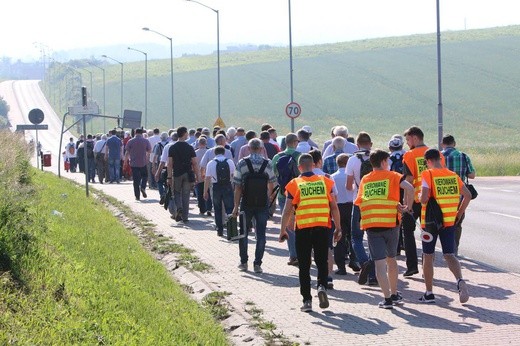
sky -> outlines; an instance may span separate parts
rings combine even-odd
[[[185,45],[216,44],[216,13],[195,3],[184,0],[151,0],[141,1],[97,0],[81,1],[59,0],[3,0],[0,24],[0,55],[22,60],[39,59],[42,47],[47,54],[59,61],[59,52],[64,50],[115,45],[129,45],[136,48],[141,44],[160,44],[169,48],[169,40],[141,29],[145,26],[172,38],[174,50],[178,56]],[[436,32],[436,0],[291,0],[292,42],[294,46],[357,40],[361,39]],[[220,35],[221,49],[231,44],[263,44],[288,46],[289,42],[288,0],[200,0],[206,5],[218,10],[220,15]],[[440,0],[441,16],[441,30],[460,30],[520,24],[520,0]]]

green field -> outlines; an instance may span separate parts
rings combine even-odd
[[[296,121],[296,127],[311,125],[319,142],[327,140],[331,125],[346,124],[354,135],[362,129],[372,134],[376,146],[382,146],[393,133],[400,133],[411,125],[418,125],[426,131],[426,143],[437,144],[437,81],[436,36],[432,34],[368,40],[294,48],[294,99],[302,105],[303,115]],[[518,134],[520,127],[520,69],[517,62],[520,54],[520,25],[501,28],[442,33],[444,132],[455,136],[460,147],[472,155],[482,174],[520,174]],[[257,52],[222,54],[222,116],[227,125],[239,125],[257,130],[262,122],[270,122],[283,134],[290,130],[290,121],[284,114],[284,108],[290,98],[288,48],[277,48]],[[176,125],[197,126],[209,126],[215,121],[217,112],[216,57],[212,55],[179,58],[175,60],[175,111]],[[171,125],[169,59],[149,62],[148,125],[165,129]],[[125,63],[124,109],[144,110],[144,63]],[[112,65],[107,68],[107,114],[118,114],[120,107],[119,66]],[[513,157],[502,167],[485,167],[490,156],[499,152]],[[101,73],[94,71],[96,78],[92,96],[101,104]],[[94,131],[101,128],[99,122],[93,126]]]

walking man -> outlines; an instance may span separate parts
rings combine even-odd
[[[107,150],[108,163],[109,175],[109,183],[120,183],[121,174],[120,169],[121,165],[122,147],[122,143],[121,139],[116,136],[117,132],[115,130],[110,131],[111,136],[107,140],[106,144]]]
[[[423,255],[423,272],[426,288],[426,292],[419,300],[424,303],[435,303],[435,298],[433,291],[433,270],[435,246],[438,237],[441,242],[443,256],[456,280],[460,303],[466,303],[469,299],[469,295],[467,285],[462,276],[460,263],[454,253],[455,249],[455,225],[462,217],[471,199],[471,194],[457,174],[444,167],[441,160],[442,154],[436,149],[429,149],[423,154],[428,169],[422,172],[420,201],[422,205],[421,216],[421,227],[425,230],[425,220],[427,204],[431,198],[435,199],[442,212],[443,227],[440,231],[431,233],[432,239],[428,242],[422,241]]]
[[[147,182],[147,168],[148,158],[151,151],[151,146],[149,141],[143,137],[143,129],[139,128],[135,130],[135,137],[129,140],[126,146],[125,165],[130,165],[132,172],[134,193],[136,201],[139,201],[141,193],[144,198],[147,198],[146,188]]]
[[[240,228],[244,230],[248,228],[254,218],[256,222],[255,228],[256,238],[256,245],[254,265],[254,273],[263,273],[261,265],[265,249],[267,221],[269,217],[268,203],[276,180],[270,160],[266,159],[261,155],[263,147],[261,141],[256,138],[252,138],[248,143],[250,155],[240,160],[237,164],[233,180],[235,186],[233,216],[237,218],[239,209],[245,213],[245,225],[243,222],[244,218],[240,218],[241,222]],[[239,240],[240,265],[238,267],[240,271],[248,271],[248,238],[247,236]]]
[[[303,298],[302,312],[312,312],[311,278],[310,276],[311,254],[314,250],[314,258],[318,271],[318,295],[320,308],[324,309],[328,307],[329,303],[326,291],[327,284],[328,268],[329,233],[332,225],[331,214],[336,226],[333,237],[335,241],[339,241],[341,237],[341,225],[339,211],[332,191],[334,181],[324,176],[320,176],[313,173],[314,164],[312,156],[308,154],[302,154],[299,158],[298,162],[301,175],[288,183],[286,187],[286,201],[282,216],[279,241],[283,242],[288,236],[286,229],[294,212],[296,223],[296,247],[299,266],[299,272],[300,292]]]
[[[385,299],[379,303],[379,308],[392,309],[394,305],[402,305],[402,297],[397,290],[398,274],[398,268],[396,259],[399,236],[399,228],[401,213],[407,210],[413,201],[413,187],[410,183],[403,179],[401,174],[389,170],[389,153],[380,149],[370,153],[369,157],[373,170],[362,178],[355,203],[360,208],[361,218],[361,229],[366,230],[371,259],[374,261],[376,277]],[[400,191],[401,187],[405,192],[404,198],[405,205],[400,204]]]

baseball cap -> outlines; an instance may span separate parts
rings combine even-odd
[[[403,146],[403,142],[402,138],[398,137],[392,137],[389,142],[388,145],[389,148],[398,148]]]
[[[308,133],[311,134],[312,132],[312,128],[310,126],[306,125],[302,127],[302,131],[303,130]]]

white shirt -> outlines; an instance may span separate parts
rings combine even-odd
[[[346,168],[339,168],[335,173],[330,176],[335,182],[335,184],[338,190],[337,199],[337,203],[344,203],[353,202],[354,198],[354,192],[346,189],[346,178],[347,180]]]
[[[101,139],[97,141],[96,142],[94,146],[93,151],[96,153],[101,153],[99,152],[105,153],[106,151],[106,140],[103,140]]]
[[[228,158],[223,155],[217,155],[216,157],[208,162],[206,169],[206,177],[211,177],[211,182],[216,184],[217,180],[217,176],[216,167],[217,163],[215,160],[221,161],[226,160],[229,166],[230,174],[230,181],[232,181],[232,179],[235,169],[235,165],[232,159]]]
[[[168,162],[168,158],[169,148],[177,141],[170,141],[163,149],[163,150],[160,161],[161,162],[165,164],[165,168],[167,166]]]
[[[301,153],[306,153],[310,152],[313,148],[308,142],[302,141],[303,142],[299,142],[297,148],[296,146],[296,151],[300,152]]]
[[[353,192],[356,197],[357,195],[358,187],[360,182],[360,178],[361,162],[357,155],[352,155],[347,162],[346,171],[346,175],[349,176],[353,176],[354,178],[354,183],[355,181]],[[363,160],[368,160],[370,156],[364,155],[363,156]]]
[[[354,154],[355,152],[360,150],[357,145],[354,144],[345,140],[345,144],[343,150],[344,153],[350,154]],[[331,155],[334,154],[334,146],[331,144],[327,146],[327,147],[322,154],[322,157],[326,157]]]
[[[152,149],[153,149],[155,145],[161,141],[160,135],[154,135],[151,137],[147,138],[150,143]],[[154,155],[150,154],[149,161],[153,163],[153,159]]]
[[[200,162],[200,168],[206,168],[206,167],[210,161],[214,159],[215,157],[214,148],[207,150]],[[229,149],[225,149],[225,154],[224,156],[229,159],[233,160],[233,157],[231,152]]]

